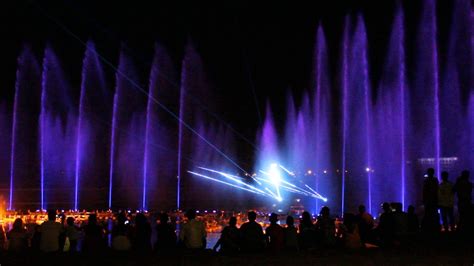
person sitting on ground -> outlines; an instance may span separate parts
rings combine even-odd
[[[454,197],[453,184],[448,180],[449,174],[444,170],[441,174],[442,181],[439,186],[438,195],[438,203],[442,220],[444,230],[447,232],[451,229],[453,232],[455,223],[454,220],[453,208],[454,206]]]
[[[405,237],[407,236],[408,226],[408,218],[407,213],[403,212],[403,207],[402,203],[393,203],[391,204],[393,211],[393,213],[392,213],[394,221],[394,236],[396,241],[400,244],[400,243],[405,241]]]
[[[261,225],[256,222],[257,214],[253,211],[248,212],[248,222],[244,223],[240,228],[241,236],[241,250],[245,252],[259,252],[263,250],[265,245],[264,238],[263,230]]]
[[[316,236],[315,228],[312,221],[311,216],[308,211],[304,211],[301,218],[299,228],[299,246],[301,250],[304,250],[313,248],[315,244],[315,240]]]
[[[297,251],[298,249],[298,236],[297,229],[294,225],[294,218],[291,216],[287,216],[286,223],[286,228],[284,228],[284,232],[285,236],[284,238],[285,242],[285,249],[289,251]]]
[[[48,220],[42,223],[40,229],[41,233],[40,248],[41,251],[46,253],[59,252],[60,250],[59,242],[59,238],[64,229],[62,225],[58,222],[56,222],[56,210],[48,210]]]
[[[80,234],[79,230],[74,223],[74,221],[75,221],[73,217],[68,217],[66,221],[67,225],[65,229],[65,235],[69,240],[69,244],[70,244],[69,248],[69,252],[71,253],[75,253],[77,250],[77,246]]]
[[[205,249],[206,247],[206,238],[207,234],[206,232],[204,222],[196,220],[196,214],[195,210],[188,210],[186,213],[186,217],[188,218],[188,222],[183,225],[180,232],[179,239],[183,242],[185,247],[192,250]]]
[[[212,250],[216,251],[220,246],[220,252],[225,253],[235,253],[239,251],[240,233],[240,232],[236,225],[237,221],[236,217],[231,217],[229,221],[229,225],[225,227],[224,228],[219,239],[216,243]]]
[[[316,230],[320,244],[324,247],[329,247],[334,246],[336,241],[335,234],[335,221],[330,216],[330,211],[329,207],[325,206],[321,208],[320,214],[315,225]]]
[[[378,227],[377,227],[381,243],[381,245],[388,247],[392,245],[393,244],[395,227],[395,223],[393,215],[392,210],[389,203],[385,202],[382,205],[383,213],[380,215]]]
[[[271,213],[269,220],[270,222],[270,226],[266,228],[265,233],[267,243],[270,251],[277,252],[281,251],[284,247],[284,232],[283,228],[279,225],[277,224],[278,220],[278,215],[274,213]]]
[[[112,249],[116,251],[129,251],[131,248],[130,234],[129,221],[126,216],[123,212],[120,212],[117,216],[117,222],[114,226],[112,232]]]
[[[151,250],[151,226],[146,217],[143,213],[138,213],[135,218],[135,228],[132,240],[132,245],[133,249],[137,252],[150,252]]]
[[[363,243],[360,236],[359,232],[359,228],[356,216],[351,213],[345,213],[343,217],[344,218],[343,223],[340,228],[341,228],[342,234],[342,242],[344,247],[348,249],[359,249],[363,247]]]
[[[366,207],[364,205],[360,205],[358,209],[360,211],[359,212],[356,217],[355,217],[358,223],[359,233],[361,238],[364,243],[367,243],[370,239],[370,235],[372,230],[374,226],[374,220],[371,214],[370,214],[366,211]]]
[[[11,252],[17,253],[21,253],[25,251],[27,249],[28,243],[28,235],[27,231],[24,226],[23,222],[21,218],[16,218],[13,224],[13,228],[7,233],[7,238],[9,242],[8,249]]]
[[[88,218],[88,223],[84,228],[84,232],[83,251],[86,253],[99,253],[104,250],[106,246],[105,231],[102,226],[98,224],[97,218],[97,214],[90,214]]]
[[[411,205],[408,207],[407,214],[407,221],[408,219],[407,226],[407,232],[410,234],[417,234],[419,231],[419,221],[418,217],[415,212],[415,207]]]
[[[165,213],[161,213],[159,217],[159,223],[156,227],[157,237],[155,248],[157,251],[161,251],[170,250],[174,249],[176,246],[177,239],[174,226],[170,223],[168,222],[169,216]]]

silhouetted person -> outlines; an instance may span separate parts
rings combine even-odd
[[[67,224],[65,230],[65,235],[69,240],[70,245],[69,250],[70,253],[75,253],[77,250],[77,246],[80,234],[79,229],[75,226],[73,217],[68,217],[66,221]]]
[[[342,226],[341,224],[342,238],[343,246],[348,249],[360,249],[363,247],[363,243],[360,236],[358,222],[356,216],[350,213],[345,213],[344,216],[344,220]]]
[[[180,232],[180,239],[184,244],[186,248],[194,250],[201,249],[205,249],[206,245],[206,238],[207,234],[206,232],[204,223],[195,219],[196,218],[196,214],[195,210],[188,210],[186,213],[186,217],[188,218],[188,222],[183,225]]]
[[[40,250],[47,253],[58,252],[60,251],[59,238],[64,229],[62,225],[58,222],[56,222],[56,210],[48,210],[48,221],[43,222],[40,229],[41,233]]]
[[[151,226],[146,216],[142,213],[138,213],[135,218],[135,227],[133,239],[132,244],[133,249],[137,252],[150,252],[151,250]]]
[[[371,214],[370,214],[366,211],[366,207],[364,205],[360,205],[358,209],[359,212],[356,217],[355,217],[358,223],[358,227],[360,236],[362,241],[365,243],[370,239],[370,234],[374,226],[374,220]]]
[[[285,249],[289,251],[297,251],[298,249],[298,236],[297,229],[294,225],[294,218],[291,216],[287,216],[286,223],[286,228],[284,228],[285,238]]]
[[[380,215],[378,227],[377,227],[379,234],[381,242],[381,245],[388,247],[392,245],[394,240],[395,228],[395,223],[393,213],[389,203],[386,202],[382,204],[383,213]]]
[[[225,253],[235,253],[239,251],[240,236],[240,232],[236,225],[237,221],[236,217],[231,217],[229,221],[229,225],[225,227],[224,228],[219,239],[216,243],[212,250],[216,251],[220,246],[220,252]]]
[[[314,247],[316,237],[316,233],[315,228],[310,215],[308,211],[303,211],[299,226],[299,246],[301,250],[305,250]]]
[[[248,213],[248,219],[249,221],[243,224],[240,229],[241,235],[241,250],[245,252],[259,252],[263,250],[264,246],[264,236],[263,231],[261,225],[256,222],[256,213],[252,211]]]
[[[23,222],[21,218],[16,218],[13,224],[13,228],[7,233],[7,237],[9,241],[8,250],[15,253],[20,253],[24,252],[27,248],[28,244],[28,235],[27,231],[24,226]]]
[[[439,184],[438,179],[434,175],[435,170],[432,168],[427,169],[427,175],[423,183],[423,202],[425,210],[425,214],[422,221],[422,228],[425,233],[432,234],[439,232],[439,226],[438,203],[438,196]]]
[[[103,227],[98,224],[97,218],[96,214],[90,214],[88,218],[88,222],[84,229],[83,251],[87,253],[100,253],[105,249],[106,245],[105,236]]]
[[[31,250],[34,252],[38,252],[40,251],[41,239],[41,225],[37,225],[37,223],[34,227],[34,230],[33,235],[31,239]]]
[[[57,216],[60,218],[60,222],[63,229],[59,237],[59,250],[62,251],[64,250],[64,248],[66,240],[65,227],[65,223],[66,217],[64,213],[61,213]]]
[[[130,228],[129,221],[126,216],[125,213],[121,212],[117,215],[117,222],[114,226],[112,232],[112,249],[116,251],[129,251],[131,248],[130,232]]]
[[[472,226],[470,222],[472,214],[471,215],[472,209],[471,203],[472,197],[472,184],[469,179],[470,171],[464,170],[458,178],[454,187],[454,191],[457,195],[458,202],[459,222],[459,227],[460,231],[468,229],[471,225]]]
[[[407,213],[403,212],[403,207],[402,203],[392,203],[392,205],[393,213],[392,213],[394,221],[394,231],[395,235],[394,236],[396,241],[400,242],[404,242],[407,235],[408,229],[408,218]]]
[[[448,172],[444,171],[441,174],[442,181],[439,186],[438,203],[441,215],[443,226],[446,232],[451,228],[451,230],[454,230],[454,226],[455,224],[453,212],[454,202],[454,188],[452,183],[448,179]]]
[[[323,246],[327,247],[335,245],[336,240],[335,237],[335,221],[330,216],[330,211],[329,207],[325,206],[323,207],[322,207],[316,223],[315,226],[319,241],[319,243]]]
[[[169,216],[165,213],[161,213],[159,217],[159,219],[160,223],[156,226],[157,236],[156,244],[155,245],[155,249],[158,251],[162,251],[171,250],[175,248],[176,247],[177,239],[174,226],[170,223],[168,222]]]
[[[5,229],[3,225],[4,224],[0,224],[0,252],[4,251],[6,244],[5,244],[7,240]],[[1,197],[0,199],[1,201]]]
[[[415,212],[415,207],[411,205],[410,205],[407,210],[407,233],[409,237],[409,238],[414,239],[417,235],[419,232],[419,221],[418,217]]]
[[[266,238],[268,245],[269,250],[274,252],[278,252],[284,249],[284,232],[283,228],[279,225],[277,224],[278,220],[278,215],[274,213],[273,212],[270,216],[269,220],[270,222],[270,226],[266,228],[265,233]]]

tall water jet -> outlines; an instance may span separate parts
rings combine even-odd
[[[411,194],[406,192],[407,160],[407,127],[408,99],[405,64],[404,20],[403,11],[399,4],[392,25],[392,30],[389,42],[388,53],[384,63],[384,68],[378,90],[374,124],[377,132],[375,139],[376,143],[374,153],[374,163],[375,169],[381,169],[374,175],[377,177],[374,183],[377,188],[376,201],[400,201],[404,207],[406,200],[406,195]],[[390,173],[398,178],[394,180],[390,180],[386,178],[385,173]]]
[[[314,122],[313,137],[314,145],[311,147],[315,153],[316,168],[315,185],[316,191],[320,191],[324,194],[329,195],[334,195],[333,191],[327,191],[335,184],[329,183],[328,174],[328,169],[332,169],[331,165],[330,128],[329,123],[331,115],[329,78],[328,59],[325,35],[321,23],[317,30],[316,42],[314,54],[314,75],[313,73],[314,83]],[[316,210],[319,210],[319,201],[317,198],[316,203]]]
[[[147,113],[147,119],[149,123],[148,133],[147,164],[147,189],[148,199],[147,208],[152,209],[159,206],[162,209],[176,209],[176,190],[171,188],[176,188],[176,178],[169,178],[176,175],[176,160],[169,159],[177,154],[177,137],[178,125],[173,117],[163,111],[158,104],[152,102]],[[180,91],[176,89],[176,73],[171,60],[166,49],[159,42],[155,46],[154,56],[151,68],[149,80],[149,94],[154,96],[148,99],[153,101],[157,99],[166,106],[172,106],[177,109]],[[178,114],[178,109],[172,111]]]
[[[39,120],[40,172],[42,197],[41,204],[42,209],[70,207],[72,205],[64,205],[59,203],[71,202],[71,197],[74,187],[72,186],[74,177],[74,152],[69,152],[75,148],[75,141],[76,119],[74,111],[74,105],[72,101],[70,87],[66,79],[59,60],[50,45],[47,45],[44,51],[42,69],[40,119]]]
[[[181,207],[181,164],[182,160],[183,140],[183,124],[182,122],[184,118],[185,105],[184,101],[185,97],[185,85],[187,73],[186,71],[187,67],[187,62],[185,57],[182,62],[181,80],[180,84],[179,105],[179,110],[178,133],[178,144],[177,167],[177,192],[176,200],[177,202],[176,207],[179,211]]]
[[[463,87],[468,87],[463,84],[469,84],[471,63],[470,59],[466,54],[470,49],[470,36],[469,32],[470,18],[470,0],[453,1],[453,10],[448,39],[446,55],[441,73],[439,99],[441,99],[439,105],[441,132],[441,142],[443,157],[442,166],[448,167],[455,171],[460,172],[464,168],[457,168],[462,165],[466,165],[470,152],[466,144],[469,138],[467,131],[461,130],[467,123],[467,117],[464,106],[467,102],[462,100],[464,94],[466,97],[468,94],[464,92]]]
[[[94,187],[103,186],[102,179],[92,178],[96,175],[106,175],[103,171],[109,172],[103,166],[108,161],[109,157],[106,153],[100,152],[100,150],[108,140],[110,136],[108,132],[110,124],[104,121],[110,121],[110,111],[103,70],[95,46],[90,40],[86,46],[85,55],[83,60],[81,80],[78,113],[76,129],[75,153],[74,184],[74,210],[79,210],[80,194],[88,191],[80,191],[80,187]],[[85,198],[89,203],[90,208],[101,201],[102,194],[95,193],[89,194]],[[89,160],[84,160],[86,155]],[[100,123],[90,123],[96,121]],[[106,192],[104,197],[107,198]]]
[[[346,101],[347,115],[344,119],[347,123],[346,142],[346,169],[349,173],[346,177],[346,185],[350,185],[350,187],[360,187],[357,191],[352,190],[350,195],[351,209],[357,208],[356,201],[365,200],[365,204],[370,212],[372,211],[372,174],[374,171],[372,163],[372,120],[372,109],[371,94],[369,82],[367,50],[367,38],[363,18],[359,15],[352,40],[349,58],[349,89],[346,95],[343,96]]]
[[[118,87],[117,85],[114,94],[113,102],[112,121],[111,136],[110,145],[109,176],[109,180],[108,203],[108,208],[110,209],[112,208],[112,204],[113,182],[114,173],[115,157],[115,151],[116,135],[116,131],[118,128],[117,120],[118,110],[119,92]]]
[[[116,80],[117,109],[115,115],[117,129],[115,139],[116,154],[114,170],[115,171],[113,187],[126,192],[118,194],[114,197],[115,202],[114,206],[122,208],[129,207],[145,210],[146,206],[146,185],[143,166],[144,162],[145,149],[148,145],[146,137],[146,107],[147,99],[146,95],[137,90],[134,84],[140,84],[138,73],[131,57],[125,49],[122,49],[119,57],[118,69],[115,76]]]
[[[414,108],[413,125],[415,125],[414,132],[418,133],[414,138],[420,146],[415,149],[419,151],[418,158],[424,158],[423,160],[429,162],[434,161],[430,166],[435,168],[438,179],[441,171],[440,162],[441,153],[440,132],[439,95],[438,73],[439,73],[438,59],[436,5],[434,0],[425,0],[419,27],[418,40],[419,46],[417,52],[416,62],[418,63],[414,94],[415,99],[418,103]]]
[[[349,28],[350,24],[349,23],[350,19],[349,15],[346,15],[344,25],[342,49],[342,72],[341,78],[342,92],[342,149],[341,154],[342,158],[341,160],[342,164],[341,171],[341,214],[344,214],[345,208],[345,197],[346,175],[347,172],[346,167],[347,138],[348,128],[349,112],[348,108],[349,76]]]
[[[44,153],[45,147],[44,148],[45,140],[45,123],[46,109],[45,105],[46,97],[46,90],[44,82],[46,79],[44,76],[46,71],[44,71],[44,66],[47,62],[46,55],[43,64],[43,70],[42,85],[41,100],[40,123],[40,183],[40,191],[41,195],[40,200],[40,206],[41,210],[45,210],[44,199],[44,182],[45,168],[44,164],[45,158],[45,151]]]
[[[12,127],[11,138],[11,146],[10,169],[10,184],[9,201],[8,210],[12,210],[13,204],[13,188],[15,164],[15,150],[16,138],[17,116],[18,103],[19,91],[19,84],[20,74],[18,68],[17,70],[17,80],[15,86],[14,106],[13,109]],[[20,57],[18,61],[22,60]]]
[[[10,167],[10,182],[8,210],[15,208],[13,204],[15,199],[14,194],[15,184],[21,186],[22,177],[37,176],[36,169],[25,166],[37,157],[35,148],[37,136],[35,131],[31,131],[31,127],[38,125],[37,116],[40,103],[38,102],[40,91],[40,81],[41,77],[39,65],[32,51],[29,47],[25,46],[17,60],[17,70],[16,75],[11,134]],[[22,167],[16,169],[18,162]],[[16,156],[21,151],[21,157]],[[24,196],[23,200],[27,200]],[[33,201],[35,199],[29,198]]]

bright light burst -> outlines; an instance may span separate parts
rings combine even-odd
[[[224,172],[204,167],[199,167],[197,168],[218,175],[225,180],[223,180],[196,172],[188,171],[192,175],[232,187],[247,191],[253,193],[271,198],[279,202],[283,201],[282,191],[289,193],[293,193],[322,200],[327,203],[327,199],[301,180],[291,171],[281,165],[273,162],[266,170],[260,169],[258,174],[251,175],[252,180],[256,182],[255,186],[248,183],[242,180],[242,177]],[[292,183],[294,180],[298,184]]]

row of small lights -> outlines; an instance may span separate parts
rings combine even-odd
[[[310,169],[306,171],[305,175],[309,175],[316,174],[316,172],[312,172],[314,171]],[[251,174],[247,173],[245,173],[245,176],[254,177],[258,174],[255,173]],[[374,172],[374,169],[367,167],[365,169],[366,172]],[[323,170],[322,173],[327,174],[330,172],[327,170]],[[336,169],[336,172],[338,173],[341,171],[338,169]],[[346,170],[345,169],[345,173],[347,173],[350,171]]]

